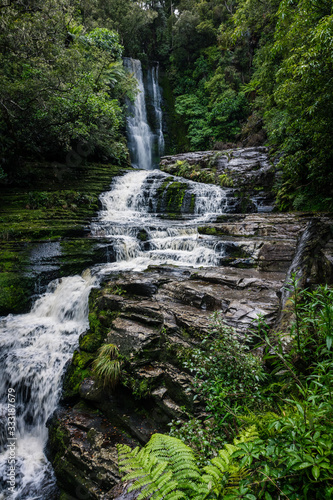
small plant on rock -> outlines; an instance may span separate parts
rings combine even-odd
[[[105,344],[98,350],[98,354],[92,365],[94,374],[99,383],[100,383],[105,387],[114,388],[119,380],[121,369],[121,363],[119,357],[119,351],[117,347],[113,344]]]
[[[219,182],[221,187],[233,187],[234,183],[232,178],[226,173],[219,175]]]

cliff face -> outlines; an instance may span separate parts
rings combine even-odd
[[[135,498],[122,490],[117,465],[116,443],[124,442],[131,445],[144,444],[154,432],[167,432],[169,423],[173,418],[186,419],[189,413],[198,417],[204,415],[204,402],[193,398],[193,381],[190,373],[184,366],[184,361],[209,330],[212,314],[219,313],[226,324],[231,326],[241,335],[255,327],[255,321],[259,314],[275,329],[283,330],[286,324],[292,320],[288,307],[289,296],[285,289],[292,272],[296,272],[302,286],[310,287],[320,283],[333,283],[333,245],[332,218],[326,215],[315,217],[308,214],[283,214],[258,212],[248,214],[234,213],[218,216],[215,221],[201,224],[198,228],[198,238],[208,237],[213,247],[219,249],[220,258],[217,267],[194,268],[165,265],[151,266],[144,272],[115,272],[106,274],[101,288],[93,290],[90,297],[90,330],[81,336],[79,346],[68,369],[64,382],[63,404],[50,423],[49,454],[65,498],[105,499],[110,498],[126,499]],[[117,387],[112,391],[99,386],[91,373],[91,365],[98,349],[104,343],[112,343],[118,347],[122,362],[121,378]],[[230,177],[242,168],[253,178],[267,170],[271,186],[272,172],[265,152],[256,150],[256,155],[263,155],[259,169],[257,163],[246,164],[245,157],[254,154],[252,149],[235,152],[234,170],[230,167]],[[138,236],[148,248],[149,238],[143,228]],[[250,192],[257,193],[254,180]],[[245,182],[240,174],[238,187]]]

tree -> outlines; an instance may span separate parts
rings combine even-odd
[[[5,169],[9,172],[9,163],[13,164],[13,158],[32,158],[60,160],[75,142],[84,141],[90,150],[95,152],[96,157],[104,157],[119,161],[126,159],[126,150],[121,133],[122,113],[119,99],[121,86],[124,94],[133,90],[128,77],[122,69],[121,59],[122,51],[118,34],[109,30],[97,28],[87,32],[76,16],[75,3],[70,1],[36,0],[23,7],[21,2],[16,2],[0,11],[1,36],[0,41],[0,109],[1,155],[6,161]]]

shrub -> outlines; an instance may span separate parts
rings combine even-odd
[[[119,358],[119,352],[117,347],[113,344],[104,344],[98,351],[97,357],[93,363],[93,372],[98,381],[106,387],[114,388],[118,381],[120,376],[121,368],[121,364]]]

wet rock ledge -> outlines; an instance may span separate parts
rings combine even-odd
[[[279,174],[276,170],[274,163],[270,158],[268,148],[264,147],[253,147],[249,148],[241,148],[222,151],[212,151],[190,152],[161,158],[160,167],[162,171],[189,179],[197,181],[215,184],[225,188],[239,203],[235,205],[236,211],[245,213],[254,212],[269,212],[273,210],[275,197],[273,191],[275,181]]]
[[[117,466],[116,443],[123,442],[132,445],[145,443],[155,431],[166,432],[168,422],[174,418],[186,418],[186,411],[199,417],[204,415],[204,408],[201,402],[193,399],[191,374],[184,369],[183,364],[192,349],[199,344],[207,331],[214,311],[221,313],[226,323],[234,327],[241,334],[251,328],[259,312],[270,325],[281,325],[286,318],[283,309],[288,298],[282,290],[285,281],[293,270],[299,273],[303,285],[311,286],[321,282],[333,283],[333,246],[332,219],[326,216],[315,218],[308,215],[252,214],[223,216],[216,223],[203,225],[198,232],[216,240],[216,245],[222,245],[220,267],[193,269],[163,266],[153,267],[144,272],[111,274],[100,289],[93,290],[90,297],[90,330],[82,335],[64,380],[63,404],[50,423],[49,455],[54,467],[63,499],[122,499]],[[102,342],[118,345],[122,361],[122,372],[119,384],[114,391],[104,389],[98,385],[92,376],[91,365]]]

